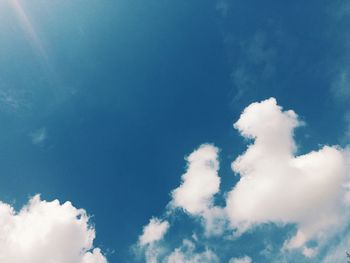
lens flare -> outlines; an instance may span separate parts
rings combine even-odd
[[[29,16],[26,12],[20,0],[9,0],[10,4],[15,12],[20,22],[20,24],[27,36],[31,44],[37,51],[46,61],[46,63],[48,59],[46,51],[37,33],[34,28]]]

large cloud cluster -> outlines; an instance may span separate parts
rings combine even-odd
[[[214,196],[220,192],[219,162],[218,157],[219,149],[213,145],[205,144],[201,146],[186,158],[188,163],[187,170],[182,177],[181,185],[171,192],[170,210],[166,213],[165,217],[169,216],[178,208],[182,209],[191,216],[200,218],[204,223],[206,236],[213,234],[219,235],[224,233],[235,231],[235,237],[254,227],[265,223],[292,224],[298,228],[295,236],[285,241],[284,249],[300,249],[306,257],[310,257],[317,253],[317,247],[308,247],[308,241],[312,240],[321,243],[332,233],[338,231],[346,225],[347,209],[350,202],[348,187],[349,156],[348,151],[337,146],[323,146],[318,150],[297,156],[297,148],[294,139],[294,129],[303,124],[293,110],[284,111],[273,98],[260,102],[251,104],[243,112],[234,126],[242,136],[251,142],[244,153],[234,160],[232,164],[232,170],[241,177],[232,190],[224,194],[226,202],[225,206],[214,206]],[[195,253],[191,256],[191,249],[187,249],[185,255],[179,247],[171,253],[168,259],[178,258],[178,262],[191,262],[188,258],[195,258]],[[231,259],[231,262],[252,262],[250,257]],[[156,233],[166,233],[160,230]],[[171,226],[167,224],[166,230]]]
[[[324,146],[320,150],[298,156],[294,155],[296,149],[293,137],[293,129],[300,124],[295,113],[291,111],[284,111],[277,104],[274,98],[258,103],[254,103],[245,109],[240,118],[234,125],[243,136],[254,141],[248,148],[246,152],[235,160],[232,165],[234,172],[239,173],[241,178],[229,195],[227,201],[227,209],[232,226],[242,231],[254,225],[268,222],[283,223],[295,223],[298,227],[297,235],[286,244],[286,248],[299,248],[312,238],[320,238],[324,236],[327,229],[341,224],[344,219],[345,191],[344,185],[346,178],[346,162],[344,152],[337,147]]]
[[[17,212],[8,204],[0,202],[0,262],[13,263],[37,263],[41,262],[70,263],[108,263],[105,257],[98,248],[93,248],[93,241],[95,237],[95,231],[89,224],[89,219],[86,213],[83,209],[76,209],[69,201],[61,205],[57,200],[50,202],[44,201],[37,195],[31,199],[27,205]]]

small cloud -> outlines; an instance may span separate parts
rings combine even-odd
[[[190,214],[196,215],[201,214],[207,210],[212,206],[214,195],[219,192],[220,178],[218,175],[219,164],[218,159],[218,148],[208,144],[203,144],[195,151],[189,155],[186,159],[188,163],[188,168],[185,174],[182,175],[182,183],[179,187],[172,191],[172,206],[175,208],[181,208]]]
[[[246,96],[250,96],[257,93],[258,91],[257,87],[263,83],[273,78],[276,73],[276,59],[278,52],[277,48],[273,44],[271,40],[272,36],[266,32],[258,31],[251,36],[243,41],[235,41],[234,39],[227,42],[228,46],[236,45],[240,51],[240,57],[238,57],[230,76],[233,84],[236,90],[236,94],[234,97],[234,101],[240,100]]]
[[[341,101],[348,100],[350,97],[350,76],[348,72],[349,71],[342,71],[342,72],[338,74],[338,75],[332,84],[331,90],[335,98],[340,100]]]
[[[228,0],[219,0],[216,5],[216,10],[220,12],[223,17],[226,17],[228,14],[231,8],[230,4],[226,1]]]
[[[0,110],[4,112],[16,112],[20,110],[21,108],[25,106],[25,104],[23,100],[24,94],[22,94],[22,92],[9,89],[8,89],[1,87],[0,90]]]
[[[195,253],[196,247],[194,243],[190,241],[185,239],[183,242],[181,247],[175,249],[168,257],[165,261],[167,263],[200,263],[198,262],[205,263],[218,263],[219,259],[217,255],[212,251],[208,249],[200,253]]]
[[[139,239],[139,244],[142,246],[148,245],[153,243],[162,239],[168,230],[170,225],[167,221],[162,221],[156,218],[152,218],[147,226],[144,227],[143,232]]]
[[[350,138],[350,112],[347,112],[345,115],[346,128],[345,135],[345,139],[347,142]]]
[[[144,253],[146,263],[153,263],[158,262],[158,258],[162,253],[162,247],[158,244],[164,237],[168,230],[170,226],[169,222],[165,220],[163,221],[157,218],[151,218],[149,224],[143,227],[143,233],[139,237],[138,245],[133,248],[136,253],[141,252],[142,254]]]
[[[250,257],[246,256],[245,257],[237,258],[231,258],[229,262],[230,263],[252,263],[252,259]]]
[[[31,134],[30,133],[31,140],[32,138],[32,143],[35,145],[43,145],[47,138],[47,131],[45,127],[44,127],[37,130]]]

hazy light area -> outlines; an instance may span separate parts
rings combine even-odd
[[[36,48],[40,54],[43,58],[48,59],[47,56],[46,52],[36,31],[31,21],[29,16],[26,12],[20,0],[9,0],[11,5],[17,16],[20,24],[24,31],[27,35],[34,48]]]

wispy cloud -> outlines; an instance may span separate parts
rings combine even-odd
[[[350,70],[344,69],[344,71],[339,72],[333,81],[331,88],[331,90],[334,96],[337,100],[346,101],[348,101],[350,97]]]
[[[346,143],[349,143],[350,137],[350,111],[348,107],[350,100],[350,33],[348,29],[350,26],[350,5],[348,1],[336,1],[329,5],[328,12],[329,16],[328,17],[329,21],[328,36],[332,41],[334,48],[337,52],[337,59],[330,66],[329,70],[331,79],[330,82],[330,93],[338,107],[342,108],[344,112],[344,122],[348,128],[344,133],[344,138],[341,139]]]
[[[231,3],[230,3],[226,0],[218,0],[216,4],[216,8],[220,13],[223,17],[226,17],[229,13],[231,9],[232,8]]]
[[[195,244],[191,241],[186,239],[184,239],[181,246],[177,248],[166,258],[165,262],[168,263],[219,263],[220,261],[218,257],[214,252],[207,248],[202,252],[196,252],[196,248]]]
[[[39,129],[30,134],[31,139],[33,144],[36,145],[43,145],[45,142],[47,138],[47,129],[44,127],[43,127]]]
[[[231,79],[234,89],[233,102],[236,102],[243,99],[243,98],[250,97],[255,94],[259,94],[258,89],[261,87],[275,76],[276,66],[277,49],[272,46],[268,39],[269,35],[263,31],[256,31],[255,33],[244,39],[237,39],[229,33],[224,37],[228,49],[235,49],[238,55],[232,65]]]
[[[17,87],[15,88],[8,85],[2,80],[0,78],[0,111],[4,113],[19,113],[29,109],[30,108],[30,104],[29,100],[30,95],[29,92],[24,89],[19,88]]]

